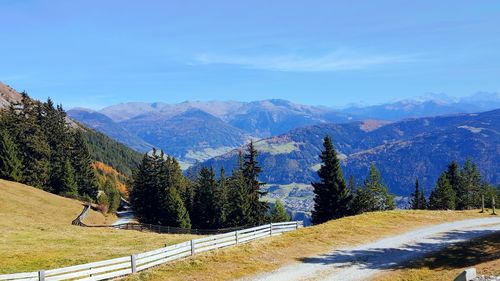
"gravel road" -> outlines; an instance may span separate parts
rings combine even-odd
[[[245,280],[263,281],[284,280],[288,281],[301,280],[369,280],[373,275],[388,269],[398,268],[403,262],[424,256],[429,253],[443,248],[453,243],[464,241],[496,232],[500,232],[500,218],[493,217],[491,218],[473,219],[448,223],[427,227],[370,243],[350,248],[339,249],[325,255],[307,258],[293,264],[282,267],[272,272],[244,279]]]

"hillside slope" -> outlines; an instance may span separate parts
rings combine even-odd
[[[65,198],[22,184],[0,180],[0,273],[11,273],[55,268],[123,256],[142,251],[158,248],[165,244],[173,244],[190,239],[190,235],[170,235],[118,230],[107,228],[88,228],[71,225],[71,221],[79,215],[83,208],[83,203],[76,200]],[[85,223],[98,224],[113,221],[114,217],[104,217],[100,212],[90,211]]]

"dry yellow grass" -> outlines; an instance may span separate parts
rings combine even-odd
[[[154,249],[169,244],[173,244],[195,238],[191,235],[171,235],[122,230],[117,230],[109,228],[88,228],[71,225],[71,221],[79,215],[83,208],[83,204],[78,201],[57,196],[32,187],[7,181],[0,180],[0,273],[11,273],[55,268],[123,256]],[[92,210],[85,222],[93,224],[102,224],[114,219],[113,217],[106,217]]]
[[[239,246],[220,250],[167,264],[129,277],[126,280],[232,280],[262,272],[270,271],[284,265],[312,255],[323,254],[340,247],[365,243],[373,240],[400,233],[428,225],[477,217],[486,217],[486,214],[480,214],[476,211],[390,211],[371,213],[344,218],[313,227],[306,228],[277,237],[270,238]]]
[[[403,269],[399,269],[379,276],[376,281],[410,281],[427,280],[431,281],[452,280],[466,268],[475,267],[480,275],[500,275],[500,234],[497,233],[468,242],[453,245],[440,252],[432,254],[421,260],[415,261],[405,264]]]

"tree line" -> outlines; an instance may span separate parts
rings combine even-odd
[[[492,207],[492,199],[500,197],[500,187],[496,188],[483,180],[477,166],[468,158],[461,168],[456,161],[452,161],[448,166],[446,170],[442,172],[437,181],[435,186],[427,200],[423,190],[420,186],[418,179],[416,180],[415,189],[410,198],[410,209],[454,210],[461,210],[476,209],[481,207],[484,199],[484,202],[487,207]]]
[[[395,208],[394,195],[390,194],[387,187],[384,183],[375,164],[370,165],[369,174],[360,186],[352,176],[346,184],[338,157],[330,137],[326,136],[323,143],[324,148],[320,156],[322,163],[318,171],[319,181],[312,184],[314,189],[314,208],[312,212],[312,223],[317,224],[330,220],[365,212],[390,210]],[[486,207],[492,207],[492,199],[500,197],[500,187],[496,188],[483,181],[476,165],[467,159],[462,168],[454,161],[449,164],[447,170],[442,172],[433,190],[427,200],[417,178],[415,185],[415,190],[410,197],[410,209],[457,210],[478,209],[485,198]]]
[[[225,172],[222,167],[218,179],[212,167],[204,167],[196,175],[184,176],[176,159],[155,150],[151,153],[145,154],[141,163],[133,178],[133,183],[130,192],[130,199],[136,213],[141,222],[187,228],[208,229],[216,229],[241,226],[251,226],[263,224],[269,222],[288,221],[290,218],[281,202],[277,202],[272,209],[261,198],[267,193],[262,190],[263,183],[258,180],[260,174],[262,170],[257,161],[257,151],[251,141],[244,154],[240,153],[238,164],[229,177],[225,177]]]
[[[81,129],[72,128],[68,122],[66,114],[61,105],[54,105],[50,97],[45,103],[31,99],[26,93],[22,93],[22,97],[20,103],[14,103],[0,113],[0,178],[19,182],[42,189],[49,192],[60,195],[80,198],[95,202],[101,189],[94,170],[91,165],[93,161],[89,151],[86,139]],[[116,197],[121,195],[113,193],[108,187],[103,194],[110,193],[109,197]]]

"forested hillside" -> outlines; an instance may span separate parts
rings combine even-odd
[[[133,169],[137,167],[141,160],[142,154],[124,145],[113,140],[107,136],[99,132],[83,127],[84,135],[89,146],[89,150],[93,160],[102,162],[112,167],[127,176],[131,176]]]
[[[33,100],[25,93],[20,94],[8,87],[1,87],[2,101],[0,115],[0,178],[24,183],[60,195],[99,201],[105,210],[115,210],[121,193],[126,192],[124,185],[141,160],[141,154],[125,146],[114,141],[108,137],[76,123],[67,117],[61,105],[55,105],[50,98],[45,102]],[[114,168],[118,171],[112,175],[108,172]],[[105,171],[97,168],[108,167]],[[105,191],[100,194],[99,190]]]

